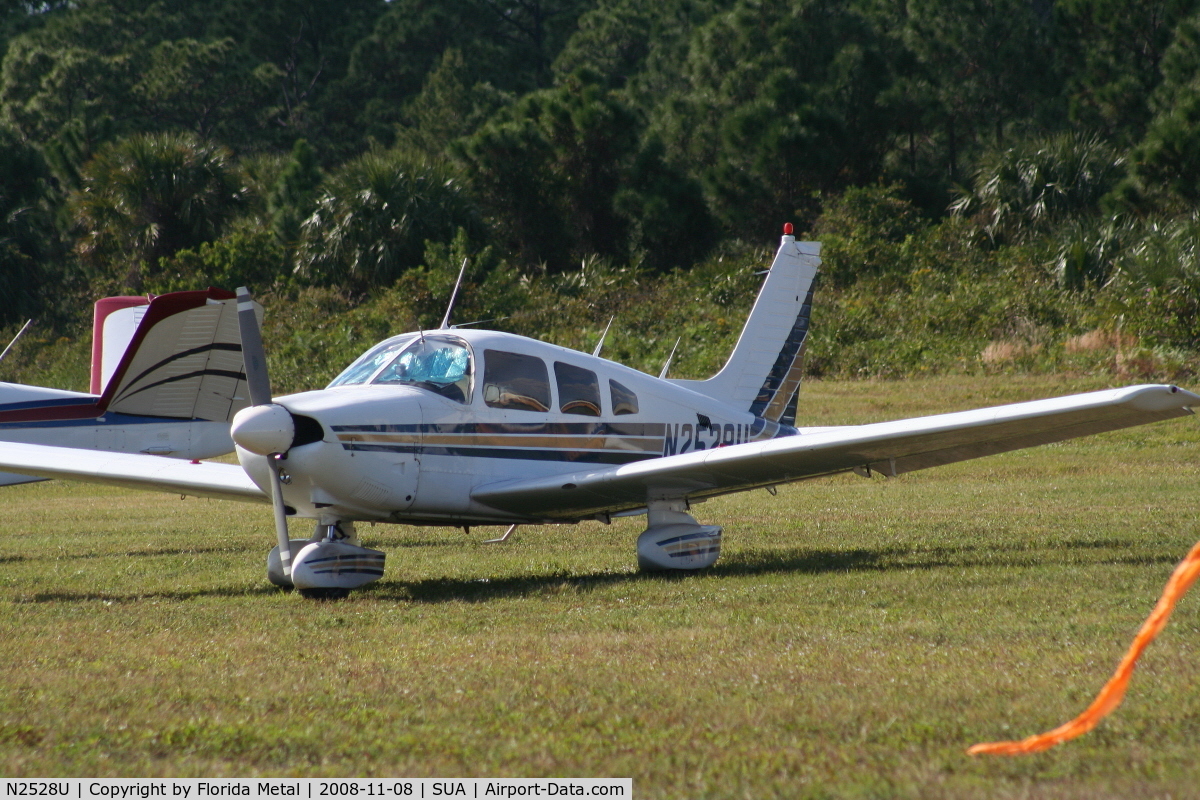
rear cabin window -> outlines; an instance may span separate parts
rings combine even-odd
[[[561,413],[597,417],[601,416],[601,399],[598,378],[594,372],[567,363],[555,361],[554,367]]]
[[[485,350],[484,385],[484,401],[489,407],[518,410],[548,412],[552,404],[550,384],[545,362],[537,357],[501,351]]]
[[[638,400],[636,394],[620,383],[610,379],[609,384],[614,415],[638,414],[639,410]]]

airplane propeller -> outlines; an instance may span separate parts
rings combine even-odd
[[[290,412],[282,406],[273,402],[263,343],[254,302],[247,287],[240,287],[237,291],[238,318],[251,405],[241,411],[234,417],[231,427],[231,437],[238,446],[256,454],[266,456],[271,473],[270,490],[283,577],[290,579],[292,556],[283,495],[280,463],[295,440],[295,422]]]

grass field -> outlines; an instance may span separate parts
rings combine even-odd
[[[1075,716],[1106,680],[1177,562],[1200,536],[1200,422],[1185,419],[885,480],[843,476],[710,501],[693,509],[698,520],[726,525],[725,553],[716,567],[702,574],[662,577],[637,574],[633,546],[640,522],[523,529],[505,546],[481,545],[495,530],[362,528],[366,543],[389,551],[387,578],[344,602],[316,603],[269,589],[262,572],[272,536],[269,508],[54,482],[2,490],[6,534],[0,543],[0,772],[7,776],[632,776],[638,798],[958,798],[1200,798],[1200,591],[1188,596],[1139,666],[1125,703],[1092,734],[1043,754],[1017,759],[967,757],[970,743],[1035,734]],[[885,383],[811,383],[802,392],[801,423],[874,421],[1099,388],[1097,380],[995,377]]]

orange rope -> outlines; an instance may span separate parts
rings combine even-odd
[[[1176,604],[1200,575],[1200,543],[1197,543],[1170,577],[1157,604],[1139,631],[1115,672],[1088,708],[1075,719],[1052,730],[1023,740],[977,744],[966,750],[969,755],[986,754],[1015,755],[1042,751],[1086,733],[1096,726],[1100,720],[1120,704],[1135,665],[1144,650],[1165,626]]]

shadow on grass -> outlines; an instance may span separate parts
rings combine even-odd
[[[840,550],[799,548],[748,553],[727,557],[711,568],[696,572],[601,572],[586,574],[560,572],[547,575],[468,579],[434,578],[411,582],[385,581],[362,590],[375,599],[422,603],[465,602],[486,602],[498,599],[559,593],[565,591],[586,592],[618,585],[645,582],[675,582],[706,578],[737,577],[782,573],[813,575],[872,571],[1026,567],[1075,564],[1128,565],[1176,564],[1180,556],[1172,554],[1152,554],[1107,558],[1081,558],[1070,553],[1086,549],[1131,549],[1134,543],[1115,540],[1063,542],[1057,546],[971,545],[955,547],[852,549]]]
[[[475,545],[476,541],[458,541],[450,539],[424,538],[420,539],[405,539],[397,541],[381,540],[370,546],[385,546],[389,549],[424,549],[447,548],[464,548]]]
[[[11,602],[17,605],[43,603],[78,603],[101,602],[112,605],[140,603],[159,600],[182,601],[212,597],[224,597],[228,598],[269,596],[280,593],[279,588],[269,585],[239,588],[225,587],[188,591],[131,592],[128,593],[110,592],[42,592],[22,597],[14,597]]]
[[[1056,565],[1175,565],[1182,554],[1158,552],[1105,558],[1086,555],[1087,551],[1107,550],[1130,551],[1143,543],[1130,540],[1107,539],[1103,540],[1075,540],[1035,545],[985,543],[950,547],[899,547],[835,549],[792,548],[732,554],[708,570],[648,573],[638,571],[579,573],[560,572],[543,575],[488,578],[433,578],[410,582],[386,580],[359,590],[365,598],[431,604],[450,602],[487,602],[500,599],[572,592],[584,593],[613,586],[643,582],[676,582],[727,577],[731,578],[782,573],[806,575],[903,570],[1017,568]],[[188,591],[130,592],[44,592],[12,599],[14,603],[95,602],[122,604],[159,600],[181,601],[209,597],[257,597],[279,593],[272,585],[229,587]],[[126,556],[180,555],[230,551],[224,548],[136,551]],[[0,562],[29,560],[24,555],[0,558]],[[115,555],[82,554],[65,558],[97,558]]]
[[[13,562],[48,562],[78,560],[90,560],[112,558],[168,557],[215,554],[235,554],[248,552],[243,548],[213,546],[211,547],[179,548],[168,548],[137,550],[122,552],[88,552],[66,553],[59,551],[34,555],[24,555],[0,556],[0,563]]]

